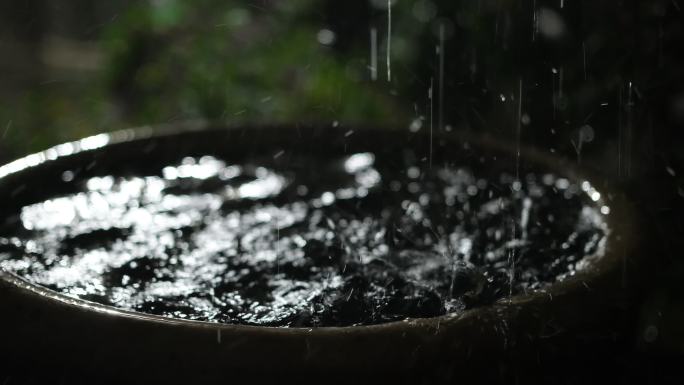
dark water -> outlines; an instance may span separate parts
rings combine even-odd
[[[283,169],[274,162],[230,164],[211,156],[183,158],[146,176],[101,176],[72,182],[81,187],[73,194],[58,196],[22,208],[19,226],[4,230],[0,242],[0,266],[34,282],[65,294],[129,310],[178,318],[242,324],[277,326],[336,326],[380,323],[414,317],[433,317],[490,303],[509,295],[542,288],[580,271],[588,258],[602,255],[608,230],[604,220],[610,208],[600,205],[600,194],[587,182],[575,182],[550,174],[539,173],[520,176],[443,166],[419,167],[397,154],[395,158],[366,152],[327,161],[302,158]]]

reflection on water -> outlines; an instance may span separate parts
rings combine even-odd
[[[24,207],[20,215],[23,227],[0,238],[0,265],[34,282],[73,296],[123,308],[174,317],[222,322],[286,326],[312,326],[364,324],[457,312],[523,291],[541,289],[582,269],[588,258],[602,255],[608,230],[604,218],[610,209],[601,202],[601,194],[588,182],[577,183],[549,174],[530,174],[519,180],[508,174],[480,175],[466,168],[436,167],[426,172],[411,164],[403,169],[370,153],[359,153],[311,167],[286,169],[266,164],[230,164],[211,156],[179,159],[179,163],[162,167],[158,175],[128,177],[105,175],[81,181],[82,189],[74,194],[56,197]],[[515,250],[514,281],[509,283],[510,253]]]

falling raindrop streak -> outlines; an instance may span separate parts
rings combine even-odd
[[[438,50],[439,60],[439,102],[438,123],[439,131],[442,132],[444,127],[443,115],[444,95],[444,58],[445,54],[444,43],[445,37],[444,24],[442,23],[439,30],[439,46]]]
[[[430,86],[428,92],[428,97],[430,105],[430,123],[429,154],[429,166],[430,170],[432,167],[433,145],[433,84],[434,78],[431,78],[430,82]]]
[[[587,71],[586,44],[585,42],[582,43],[583,59],[583,66],[584,80],[586,81],[588,78]]]
[[[521,125],[522,115],[522,93],[523,83],[522,78],[519,79],[518,100],[518,104],[516,120],[516,165],[514,189],[519,189],[521,185],[520,178],[520,158],[521,154],[520,149]],[[517,233],[514,219],[511,219],[511,248],[509,252],[509,297],[512,296],[515,278],[515,252],[516,250],[515,245],[517,238]],[[529,208],[527,214],[526,213],[524,207],[521,213],[521,223],[527,223],[527,220],[523,220],[526,214],[529,218]],[[517,193],[517,190],[512,193]]]
[[[632,122],[633,95],[632,86],[631,80],[628,84],[627,106],[626,117],[627,121],[626,144],[626,176],[629,178],[631,175],[632,161],[631,163],[632,141],[632,133],[633,129]]]
[[[10,129],[12,125],[12,120],[9,120],[5,127],[5,128],[1,137],[3,139],[4,139]]]
[[[552,77],[551,81],[552,89],[552,118],[555,123],[556,119],[556,111],[558,100],[557,101],[556,84],[556,80],[557,70],[554,68],[552,68]]]
[[[369,67],[371,80],[376,82],[377,78],[377,50],[378,52],[377,45],[377,29],[373,27],[370,30],[370,65]]]
[[[617,144],[618,150],[618,178],[621,178],[623,175],[622,154],[623,148],[623,101],[622,95],[623,91],[622,84],[618,90],[618,146]]]
[[[536,37],[538,30],[538,16],[536,4],[536,0],[533,0],[532,11],[533,9],[533,22],[532,35],[532,39],[533,43],[536,39]]]
[[[519,183],[520,179],[519,177],[520,171],[520,157],[521,153],[520,146],[521,131],[522,111],[522,95],[523,83],[522,78],[519,79],[518,102],[517,116],[516,133],[516,179]]]
[[[388,10],[387,11],[388,18],[387,31],[387,41],[386,54],[387,76],[387,81],[390,82],[391,80],[391,46],[392,12],[392,0],[388,0],[387,3]]]
[[[276,231],[275,253],[276,269],[276,274],[279,274],[280,270],[280,230],[277,216],[274,220]]]
[[[559,78],[558,93],[558,97],[559,103],[562,103],[562,100],[564,96],[563,92],[564,72],[564,68],[561,66],[559,70]]]

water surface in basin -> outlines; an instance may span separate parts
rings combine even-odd
[[[391,156],[362,152],[327,160],[298,158],[281,167],[271,158],[236,164],[213,156],[183,157],[147,175],[104,175],[80,179],[67,170],[62,177],[78,186],[72,194],[51,197],[22,208],[18,224],[0,229],[0,266],[31,281],[67,295],[125,309],[178,318],[251,325],[304,327],[374,324],[414,317],[432,317],[483,305],[512,294],[541,289],[582,269],[588,258],[601,256],[606,246],[608,207],[600,204],[600,193],[586,181],[575,182],[549,173],[532,173],[520,176],[456,165],[428,166],[403,152]]]

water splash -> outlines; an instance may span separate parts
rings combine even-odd
[[[21,209],[21,229],[0,228],[0,266],[67,295],[127,309],[180,318],[263,325],[311,326],[385,322],[412,316],[430,316],[456,312],[526,290],[535,290],[574,274],[582,265],[585,256],[602,255],[607,231],[603,217],[611,211],[602,202],[601,194],[587,182],[576,184],[548,173],[524,178],[506,173],[481,175],[467,168],[443,167],[421,171],[418,157],[404,169],[396,167],[396,159],[365,152],[317,163],[316,171],[326,170],[326,179],[304,165],[302,169],[272,169],[273,157],[266,155],[267,165],[233,164],[208,156],[186,159],[159,169],[158,175],[124,176],[105,175],[82,180],[75,176],[71,183],[82,188],[71,195],[52,197]],[[305,156],[294,164],[311,165]],[[522,81],[517,98],[522,100]]]

